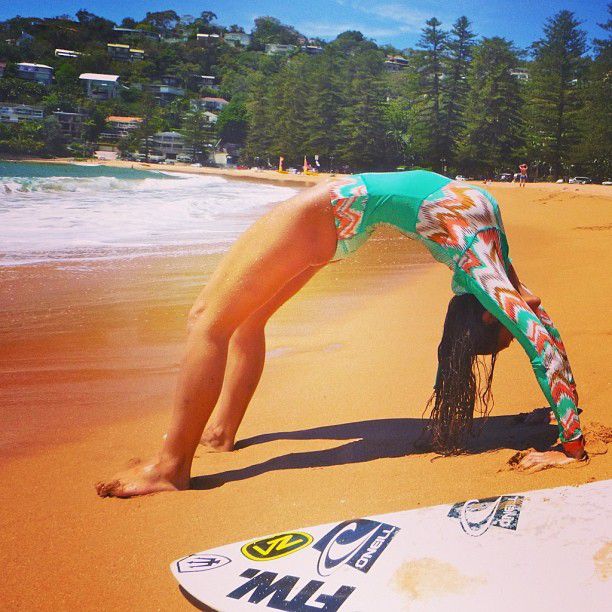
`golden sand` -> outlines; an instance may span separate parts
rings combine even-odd
[[[186,554],[259,535],[308,525],[525,490],[588,482],[612,477],[612,452],[597,455],[579,469],[557,469],[530,475],[498,470],[518,450],[549,445],[556,435],[551,428],[516,423],[513,416],[545,404],[527,359],[516,343],[499,358],[494,388],[496,404],[474,454],[437,460],[412,448],[435,376],[437,346],[450,289],[450,273],[409,242],[392,234],[371,240],[354,258],[326,268],[269,323],[268,365],[240,432],[241,449],[229,454],[199,454],[193,465],[193,490],[132,500],[99,499],[92,483],[119,470],[131,457],[151,455],[159,446],[166,424],[189,305],[216,262],[198,258],[157,258],[84,272],[67,266],[24,266],[1,272],[0,416],[3,434],[0,450],[0,559],[5,569],[1,600],[5,609],[42,610],[190,610],[168,569],[169,562]],[[562,333],[579,387],[584,423],[610,424],[610,237],[612,192],[602,186],[534,185],[494,185],[489,187],[502,206],[514,264],[525,283],[539,294]],[[607,572],[604,552],[599,565]]]

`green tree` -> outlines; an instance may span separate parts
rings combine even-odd
[[[446,77],[443,82],[444,98],[444,116],[445,124],[443,138],[443,148],[447,155],[449,163],[453,163],[456,151],[456,144],[463,125],[462,118],[465,110],[468,91],[467,76],[472,55],[473,41],[476,36],[470,29],[471,25],[467,17],[461,16],[453,25],[447,43],[448,54],[445,60],[445,73]]]
[[[464,127],[459,141],[458,159],[461,169],[470,173],[481,173],[487,176],[500,171],[506,167],[522,143],[521,131],[522,127],[520,114],[522,103],[520,84],[510,71],[518,65],[518,53],[510,42],[498,37],[483,39],[481,43],[474,48],[474,56],[468,74],[468,82],[469,90],[464,118]]]
[[[149,94],[144,94],[142,104],[142,111],[141,115],[142,121],[134,131],[136,136],[144,147],[145,158],[148,162],[150,151],[150,143],[151,137],[161,129],[163,124],[159,108],[156,106],[154,98]]]
[[[272,43],[283,44],[299,44],[300,34],[291,26],[286,25],[282,23],[276,18],[268,16],[255,18],[255,27],[252,33],[252,47],[262,50],[266,44]]]
[[[417,55],[421,94],[417,102],[416,110],[419,119],[420,139],[425,148],[421,153],[424,162],[429,166],[436,169],[441,169],[444,164],[443,160],[448,159],[450,155],[444,135],[445,129],[442,82],[444,65],[446,61],[448,34],[440,29],[441,22],[434,17],[427,21],[418,43],[421,52]]]
[[[227,142],[236,143],[244,143],[247,133],[247,118],[246,97],[243,93],[242,95],[237,95],[224,107],[220,113],[215,127],[219,138]]]
[[[612,99],[612,42],[609,35],[607,39],[594,39],[595,56],[589,67],[588,77],[585,84],[581,89],[583,105],[577,119],[581,134],[581,139],[574,152],[577,165],[581,168],[580,173],[586,173],[602,179],[612,179],[612,107],[610,103]],[[607,32],[612,32],[612,4],[608,4],[609,20],[599,26]]]
[[[532,157],[543,161],[551,168],[553,176],[557,179],[568,168],[571,161],[569,155],[579,136],[577,121],[577,114],[581,107],[580,84],[585,75],[585,60],[583,56],[586,50],[586,38],[572,12],[563,9],[547,21],[544,27],[544,37],[532,44],[533,62],[530,69],[528,118],[529,124],[529,146]]]
[[[214,126],[210,122],[208,118],[202,110],[192,110],[185,115],[181,132],[185,139],[185,143],[188,147],[193,149],[193,156],[196,161],[201,161],[207,157],[207,145],[210,144],[214,136]]]
[[[340,123],[340,142],[337,148],[339,161],[347,165],[353,171],[372,169],[383,169],[388,165],[390,146],[387,134],[388,127],[385,121],[385,113],[386,93],[380,74],[382,59],[377,52],[370,51],[360,55],[355,64],[354,72],[347,91],[351,104],[344,109]],[[373,67],[378,62],[378,73]]]

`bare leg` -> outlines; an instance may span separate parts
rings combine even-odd
[[[269,317],[308,282],[321,266],[315,266],[304,271],[289,282],[269,301],[238,328],[231,338],[227,366],[221,394],[217,405],[204,431],[201,442],[209,451],[230,451],[234,449],[235,436],[261,377],[265,360],[265,336],[264,329]]]
[[[229,341],[239,326],[277,294],[288,282],[312,266],[325,265],[333,255],[337,240],[332,210],[329,204],[329,185],[321,184],[283,203],[255,223],[234,245],[213,275],[208,285],[197,300],[192,313],[196,318],[189,337],[178,383],[170,426],[159,456],[119,474],[112,481],[97,483],[98,495],[127,497],[162,491],[188,489],[192,459],[206,423],[219,397],[225,372]]]

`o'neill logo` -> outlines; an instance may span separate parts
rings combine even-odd
[[[465,533],[471,536],[479,536],[483,534],[492,526],[513,530],[517,529],[518,522],[524,496],[516,495],[514,496],[501,496],[496,498],[474,499],[455,504],[448,513],[449,517],[458,519]]]
[[[206,571],[218,568],[228,564],[232,561],[229,558],[222,555],[204,554],[194,554],[177,561],[177,568],[179,573],[199,572]]]
[[[313,548],[321,552],[317,567],[318,573],[322,576],[328,576],[339,567],[346,564],[362,572],[367,573],[398,531],[398,527],[367,519],[358,519],[351,521],[347,521],[338,525],[316,543]]]
[[[308,546],[313,540],[312,536],[306,533],[300,532],[290,532],[272,536],[251,542],[242,546],[241,551],[244,556],[254,561],[265,561],[274,559],[288,555]]]

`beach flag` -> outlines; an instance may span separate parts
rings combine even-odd
[[[284,158],[283,156],[280,156],[279,159],[278,171],[280,172],[284,172],[283,166]]]
[[[309,166],[306,155],[304,158],[303,169],[304,173],[308,173],[309,169]]]

